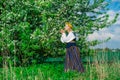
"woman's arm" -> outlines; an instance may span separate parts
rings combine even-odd
[[[64,40],[62,39],[66,38],[66,34],[64,33],[62,33],[61,40],[62,43],[64,43]]]
[[[74,38],[75,40],[75,36],[72,32],[70,32],[67,37],[65,33],[62,33],[61,40],[62,43],[67,42],[65,43],[72,41]]]

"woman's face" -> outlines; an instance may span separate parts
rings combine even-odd
[[[65,30],[69,30],[71,28],[67,25],[65,25]]]

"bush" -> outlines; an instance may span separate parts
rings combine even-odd
[[[75,31],[79,33],[80,40],[77,43],[80,48],[82,56],[88,55],[88,54],[92,52],[89,48],[91,45],[95,45],[99,43],[98,41],[94,41],[90,42],[86,40],[87,36],[95,31],[108,26],[115,22],[116,19],[118,15],[117,15],[113,21],[107,23],[108,17],[108,15],[104,16],[104,20],[100,18],[98,19],[95,15],[93,16],[89,16],[88,17],[87,12],[91,12],[98,15],[101,14],[105,14],[101,12],[100,11],[96,12],[93,10],[101,6],[101,10],[105,8],[106,4],[103,5],[104,1],[105,0],[100,0],[96,2],[96,0],[95,0],[93,4],[91,6],[89,0],[88,1],[72,0],[66,0],[68,1],[60,0],[59,1],[53,0],[5,0],[1,0],[0,3],[0,48],[1,46],[0,52],[0,56],[4,56],[5,60],[8,56],[10,58],[11,62],[15,62],[15,65],[25,65],[35,63],[41,63],[49,56],[56,57],[64,55],[65,51],[65,44],[61,44],[60,39],[60,35],[59,31],[67,20],[74,24],[73,26],[75,26]],[[81,13],[81,14],[78,13],[82,12]]]

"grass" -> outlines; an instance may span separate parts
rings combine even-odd
[[[99,64],[96,62],[92,64],[84,64],[84,66],[86,70],[86,72],[84,73],[79,73],[76,71],[70,71],[66,73],[64,71],[64,67],[63,63],[55,62],[51,63],[46,63],[35,65],[34,65],[27,67],[12,67],[8,68],[6,65],[5,67],[0,69],[0,80],[120,80],[120,63],[118,62],[109,64],[105,63],[103,64]]]
[[[9,67],[5,65],[4,66],[3,68],[0,68],[0,80],[120,80],[120,54],[118,53],[116,53],[116,54],[112,52],[108,53],[103,53],[102,51],[102,54],[96,55],[93,57],[86,57],[86,60],[82,62],[85,62],[87,59],[87,62],[90,62],[90,63],[84,63],[85,72],[86,73],[80,73],[76,71],[72,71],[72,70],[68,72],[64,72],[64,64],[63,60],[65,59],[61,58],[57,59],[58,58],[51,59],[53,58],[47,59],[49,60],[45,62],[47,63],[39,64],[37,64],[26,67],[11,67],[11,65],[9,65]],[[92,64],[91,61],[92,61],[93,61]]]

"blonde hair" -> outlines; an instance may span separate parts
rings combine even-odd
[[[72,30],[73,27],[71,23],[70,22],[66,22],[65,25],[68,25]]]

